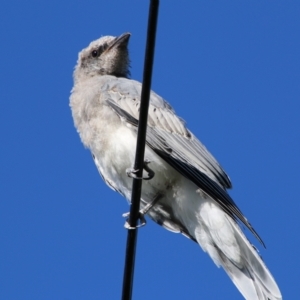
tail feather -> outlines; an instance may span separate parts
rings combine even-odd
[[[205,252],[207,252],[216,264],[223,267],[226,272],[244,297],[249,300],[278,300],[282,299],[280,291],[273,277],[256,250],[247,239],[236,222],[227,215],[222,213],[214,206],[208,205],[200,212],[201,218],[201,224],[195,228],[195,236],[197,241]],[[209,207],[209,215],[207,209]]]
[[[224,269],[238,289],[244,297],[246,299],[262,299],[266,300],[269,298],[267,298],[257,282],[247,267],[240,269],[237,267],[230,261],[220,253],[220,256],[222,256],[223,263],[222,265]]]
[[[278,300],[282,299],[280,291],[273,277],[261,258],[254,247],[250,243],[245,236],[237,224],[229,217],[227,217],[235,231],[235,236],[240,247],[242,255],[243,255],[244,267],[240,269],[227,259],[227,263],[224,263],[223,266],[225,270],[235,284],[239,289],[246,299],[256,299],[253,296],[249,297],[249,293],[255,293],[257,299],[263,299]]]

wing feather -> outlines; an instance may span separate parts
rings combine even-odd
[[[175,169],[193,182],[205,193],[217,202],[223,210],[235,220],[240,220],[256,237],[263,245],[265,244],[226,191],[226,188],[231,188],[231,183],[229,178],[223,169],[205,147],[186,127],[182,119],[177,116],[171,106],[162,98],[153,92],[151,92],[148,119],[148,123],[146,143],[150,147],[161,157],[165,160]],[[103,92],[106,102],[119,116],[123,120],[136,127],[138,126],[139,111],[140,105],[141,84],[135,81],[126,79],[118,78],[118,80],[114,77],[109,88],[107,88]]]

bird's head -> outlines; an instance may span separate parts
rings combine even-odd
[[[129,63],[128,42],[130,37],[130,33],[125,33],[117,37],[109,36],[105,36],[98,39],[90,43],[90,45],[79,53],[79,56],[75,70],[74,74],[74,78],[84,76],[90,77],[102,75],[111,75],[119,77],[129,77],[130,74],[129,69]]]

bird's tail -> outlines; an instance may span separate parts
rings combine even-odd
[[[264,299],[277,300],[282,299],[280,291],[273,277],[254,247],[250,243],[242,232],[238,225],[230,218],[230,222],[235,232],[235,236],[240,247],[243,263],[242,267],[237,266],[221,252],[222,266],[237,287],[246,299]]]
[[[216,227],[216,220],[205,218],[201,220],[201,225],[196,229],[195,234],[197,240],[205,252],[207,252],[218,266],[222,266],[233,282],[245,298],[249,300],[278,300],[282,299],[280,291],[273,277],[254,247],[252,246],[243,233],[237,223],[228,216],[224,214],[221,226],[219,221]]]

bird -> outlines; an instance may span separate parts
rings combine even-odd
[[[263,246],[263,241],[233,200],[227,190],[232,187],[230,179],[216,159],[187,127],[182,118],[178,117],[170,104],[156,93],[151,90],[148,117],[143,178],[143,183],[140,208],[142,215],[146,214],[155,222],[170,231],[179,233],[199,244],[203,251],[207,253],[218,267],[222,267],[245,299],[262,299],[277,300],[282,299],[281,293],[273,277],[254,246],[250,243],[241,229],[241,225],[246,226]],[[128,46],[131,34],[127,32],[119,36],[103,36],[92,42],[79,53],[73,76],[74,83],[70,97],[70,105],[75,127],[85,147],[90,150],[95,164],[102,178],[109,187],[124,196],[130,204],[132,188],[132,179],[135,175],[135,170],[129,168],[134,164],[142,84],[130,78],[130,62]]]

